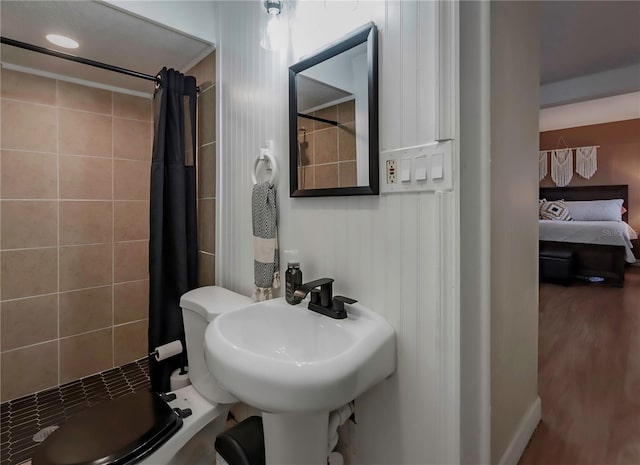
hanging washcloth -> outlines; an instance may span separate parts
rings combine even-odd
[[[539,181],[541,181],[547,176],[548,172],[548,151],[540,151],[539,154]]]
[[[255,301],[263,301],[273,298],[273,289],[280,287],[279,268],[279,255],[277,233],[277,211],[275,186],[270,181],[254,184],[252,195],[252,209],[254,256],[254,279],[255,287],[253,297]]]
[[[568,148],[564,149],[557,149],[552,151],[551,172],[551,176],[553,180],[558,187],[563,187],[569,184],[573,175],[573,161],[572,150]]]
[[[597,169],[597,147],[593,146],[591,147],[580,147],[576,149],[576,172],[585,179],[589,179],[593,176]]]

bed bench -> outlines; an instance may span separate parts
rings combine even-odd
[[[570,285],[575,276],[575,255],[572,251],[567,250],[541,249],[539,253],[539,261],[540,281],[559,283],[565,285]]]

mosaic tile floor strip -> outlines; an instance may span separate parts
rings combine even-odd
[[[33,440],[33,436],[44,428],[59,425],[78,412],[104,400],[117,398],[133,392],[150,389],[148,362],[146,358],[135,362],[34,394],[0,404],[0,465],[19,465],[31,458],[38,443]]]

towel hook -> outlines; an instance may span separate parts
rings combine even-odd
[[[273,141],[269,140],[267,143],[267,148],[260,148],[260,152],[259,156],[255,158],[252,174],[252,181],[254,186],[258,183],[257,178],[257,173],[258,167],[261,162],[265,162],[265,167],[267,171],[271,171],[271,176],[269,182],[273,185],[276,181],[278,177],[278,167],[277,162],[275,158],[272,154],[273,146]]]

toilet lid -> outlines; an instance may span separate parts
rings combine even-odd
[[[77,414],[53,433],[37,448],[32,461],[32,465],[102,465],[111,464],[116,465],[134,464],[154,451],[173,435],[182,425],[182,419],[173,411],[171,407],[156,394],[148,391],[135,393],[113,400],[106,401]]]

